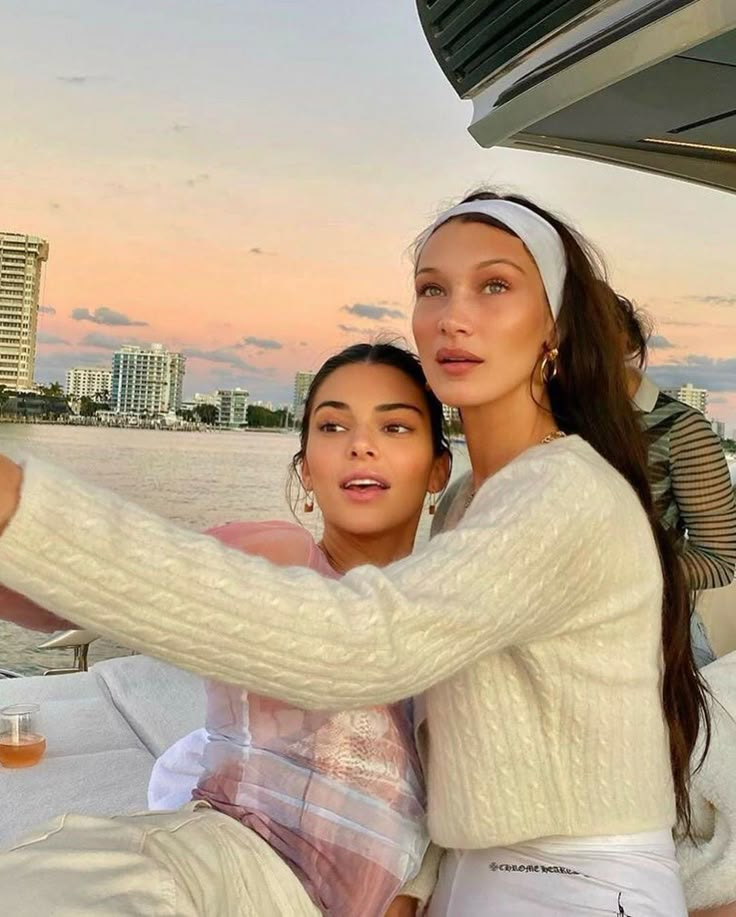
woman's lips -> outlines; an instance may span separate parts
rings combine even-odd
[[[467,374],[484,361],[481,358],[468,351],[457,349],[441,348],[436,355],[436,361],[447,375],[460,376]]]
[[[378,499],[387,493],[387,489],[376,486],[361,488],[355,487],[342,489],[348,499],[355,503],[369,503]]]
[[[354,474],[341,482],[341,488],[351,501],[358,503],[364,503],[373,501],[389,490],[390,486],[384,478],[370,474]]]
[[[454,376],[461,376],[468,373],[479,365],[479,362],[461,361],[453,361],[440,364],[442,369],[446,374]]]

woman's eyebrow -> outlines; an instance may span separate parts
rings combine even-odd
[[[482,269],[497,264],[506,264],[514,268],[520,272],[525,273],[524,269],[515,261],[505,258],[495,258],[482,261],[474,265],[474,270]],[[419,269],[414,276],[417,277],[421,274],[426,273],[439,273],[440,269],[429,266]]]
[[[417,406],[413,404],[400,402],[396,403],[379,404],[375,407],[375,411],[388,412],[396,410],[404,409],[413,411],[423,416],[423,411]]]
[[[332,408],[338,410],[346,411],[350,410],[348,403],[332,400],[327,400],[320,403],[314,410],[318,411],[323,408]]]
[[[480,269],[500,263],[506,264],[514,268],[523,274],[525,272],[522,266],[513,260],[506,258],[496,258],[482,261],[475,265],[475,269]]]

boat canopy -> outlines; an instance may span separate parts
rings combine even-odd
[[[560,153],[644,169],[736,192],[736,0],[445,0],[416,0],[423,29],[437,61],[458,95],[474,102],[470,134],[483,146],[504,146]]]

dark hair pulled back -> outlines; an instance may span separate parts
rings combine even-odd
[[[300,447],[291,460],[292,476],[300,480],[299,470],[306,454],[310,429],[310,421],[317,393],[326,379],[336,371],[344,366],[360,364],[389,366],[399,371],[415,383],[422,393],[428,409],[433,452],[436,457],[451,451],[444,427],[442,404],[428,387],[426,377],[417,356],[403,347],[391,342],[358,343],[350,346],[328,358],[318,371],[311,383],[305,400],[300,435]]]
[[[615,298],[615,303],[622,332],[625,338],[626,359],[634,361],[641,371],[646,367],[648,342],[652,333],[652,324],[648,316],[629,299],[622,295],[610,290],[610,294]]]

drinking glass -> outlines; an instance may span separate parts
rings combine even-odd
[[[35,704],[20,704],[0,709],[0,765],[9,768],[19,768],[33,766],[41,760],[46,748],[46,741],[43,735],[39,732],[38,723],[39,706]]]

